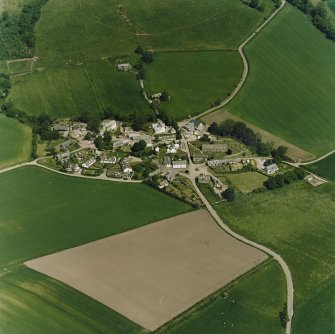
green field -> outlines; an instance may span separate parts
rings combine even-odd
[[[335,96],[333,92],[335,88],[335,45],[332,41],[328,40],[311,24],[310,19],[298,10],[287,4],[284,9],[246,48],[246,54],[250,63],[250,72],[245,85],[235,99],[225,109],[285,140],[317,155],[321,155],[335,148],[335,113],[333,112],[335,103]]]
[[[91,113],[97,113],[110,106],[114,111],[124,114],[137,112],[149,112],[149,106],[139,92],[140,88],[139,83],[136,79],[134,73],[128,73],[116,71],[114,65],[102,60],[95,62],[89,63],[78,66],[74,64],[65,66],[60,68],[51,68],[25,76],[17,77],[12,80],[14,84],[10,94],[10,98],[19,109],[24,110],[29,114],[38,115],[43,111],[55,117],[76,116],[83,112]]]
[[[150,76],[148,83],[153,91],[160,90],[162,85],[174,95],[168,108],[171,115],[178,119],[201,112],[217,99],[224,99],[238,81],[242,70],[241,60],[237,54],[236,48],[263,20],[273,9],[273,1],[265,0],[266,10],[262,12],[249,8],[239,1],[219,0],[189,2],[188,0],[163,2],[148,0],[136,2],[126,0],[110,2],[107,7],[103,0],[82,1],[50,0],[42,9],[42,16],[35,29],[37,41],[37,55],[39,59],[34,68],[42,71],[13,79],[13,87],[9,98],[18,107],[29,114],[38,114],[43,111],[58,117],[75,116],[81,111],[96,112],[111,106],[116,112],[125,113],[142,112],[149,107],[139,93],[140,88],[134,74],[114,72],[114,65],[107,62],[108,57],[125,59],[130,54],[134,62],[134,49],[139,45],[147,49],[160,50],[236,50],[215,55],[190,53],[184,54],[154,54],[155,62],[146,68]],[[149,36],[142,31],[150,31]]]
[[[243,63],[237,51],[205,51],[203,52],[179,52],[159,53],[155,54],[155,59],[153,63],[145,66],[145,89],[149,95],[166,90],[172,98],[169,101],[161,104],[161,107],[167,110],[169,114],[173,115],[178,119],[184,119],[189,115],[195,115],[209,108],[214,101],[218,100],[224,100],[239,81],[243,70]]]
[[[52,333],[91,334],[95,333],[114,334],[140,333],[141,328],[129,320],[76,290],[68,286],[23,266],[20,266],[7,274],[2,276],[0,280],[0,303],[1,307],[0,318],[0,332],[8,334],[34,333],[39,334]]]
[[[318,187],[312,187],[303,180],[275,191],[267,191],[246,196],[239,196],[235,202],[217,204],[215,208],[226,223],[238,233],[269,247],[281,255],[287,263],[293,275],[295,294],[295,304],[294,333],[298,334],[315,333],[311,331],[306,331],[307,323],[313,323],[314,328],[318,327],[318,333],[330,333],[335,331],[334,297],[330,304],[322,299],[328,292],[334,296],[334,263],[335,249],[334,240],[335,184],[330,182]],[[321,309],[316,307],[320,304],[324,305]],[[333,297],[328,296],[328,301]]]
[[[267,179],[268,178],[264,175],[256,172],[249,172],[245,173],[229,174],[224,175],[231,181],[233,185],[237,188],[243,193],[249,193],[258,188],[262,188],[264,183]]]
[[[279,334],[285,332],[281,326],[278,314],[286,300],[286,285],[284,276],[278,264],[273,261],[269,261],[233,282],[232,284],[210,297],[204,302],[177,318],[164,328],[156,333],[187,334],[219,333],[236,334],[263,333]]]
[[[1,144],[0,151],[0,169],[6,167],[20,163],[29,160],[31,153],[31,141],[32,133],[31,128],[16,121],[17,120],[12,119],[0,114],[0,140]]]
[[[85,180],[56,174],[45,170],[39,167],[26,167],[0,174],[0,187],[2,194],[0,198],[0,207],[7,209],[0,212],[0,226],[1,230],[0,239],[1,250],[0,255],[0,266],[23,261],[115,234],[191,210],[188,204],[174,199],[145,185],[139,184],[126,184],[94,180]]]
[[[20,73],[29,72],[31,71],[32,62],[31,60],[27,60],[27,61],[10,62],[8,67],[11,74],[16,74]]]
[[[313,172],[330,180],[335,181],[335,153],[332,154],[324,159],[323,159],[318,162],[308,165],[305,166],[305,168]]]

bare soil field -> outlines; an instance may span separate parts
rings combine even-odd
[[[263,141],[273,143],[277,147],[281,145],[288,147],[287,156],[291,158],[294,161],[305,161],[312,160],[316,156],[304,150],[266,131],[228,112],[223,112],[222,110],[218,110],[214,112],[207,115],[202,118],[205,123],[210,124],[215,122],[219,123],[227,119],[232,119],[236,121],[240,121],[243,122],[250,128],[261,135]]]
[[[208,212],[203,209],[194,212],[178,216],[107,238],[30,261],[26,262],[27,266],[71,286],[104,304],[149,330],[155,330],[199,301],[249,270],[266,259],[267,255],[234,239],[218,227]]]

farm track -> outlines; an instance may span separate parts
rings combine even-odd
[[[306,162],[302,162],[294,164],[296,166],[303,166],[319,162],[320,161],[335,153],[335,149],[331,151],[322,156],[317,159],[310,161]]]

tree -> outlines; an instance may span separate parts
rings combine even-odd
[[[99,151],[103,151],[105,148],[105,143],[102,137],[100,136],[98,136],[94,141],[94,143],[96,147]]]
[[[211,123],[211,124],[208,129],[208,132],[212,133],[217,135],[219,130],[219,127],[217,123],[215,122]]]
[[[164,90],[161,95],[160,97],[160,101],[164,102],[168,100],[169,99],[169,95],[167,91]]]
[[[229,148],[226,153],[229,155],[231,155],[233,152],[231,148]]]
[[[222,191],[222,197],[228,201],[230,202],[235,200],[236,196],[235,191],[234,189],[229,187],[230,188],[226,189],[223,193]]]
[[[138,46],[135,50],[134,52],[138,54],[143,54],[144,52],[143,48],[140,46]]]
[[[148,51],[144,51],[141,58],[143,62],[147,63],[151,63],[153,60],[153,55],[152,53]]]
[[[251,0],[249,4],[250,7],[253,8],[258,8],[259,4],[259,1],[257,0]]]
[[[143,151],[146,147],[146,142],[144,140],[140,140],[140,141],[135,143],[132,147],[131,150],[136,153],[137,152]]]

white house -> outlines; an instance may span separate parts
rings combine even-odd
[[[194,119],[192,120],[185,125],[186,129],[191,132],[196,131],[200,131],[204,130],[204,125],[198,121]]]
[[[89,159],[89,160],[82,164],[82,167],[86,168],[90,168],[96,161],[97,160],[93,157]]]
[[[155,94],[154,94],[150,97],[153,99],[159,99],[161,97],[162,93],[160,92]]]
[[[132,68],[131,64],[127,63],[119,63],[121,64],[117,64],[117,69],[123,71],[127,71],[132,69]]]
[[[116,130],[117,128],[117,124],[115,120],[104,120],[101,122],[100,129],[100,135],[102,135],[106,132],[111,132]]]
[[[157,123],[153,123],[152,125],[153,131],[154,129],[155,134],[162,134],[166,132],[166,127],[165,123],[160,120],[159,119]]]
[[[272,164],[264,167],[264,171],[269,175],[269,174],[273,174],[279,171],[279,169],[277,165],[276,164]]]
[[[187,168],[187,164],[186,160],[181,160],[179,161],[173,161],[172,163],[172,167],[175,169],[185,169]]]

